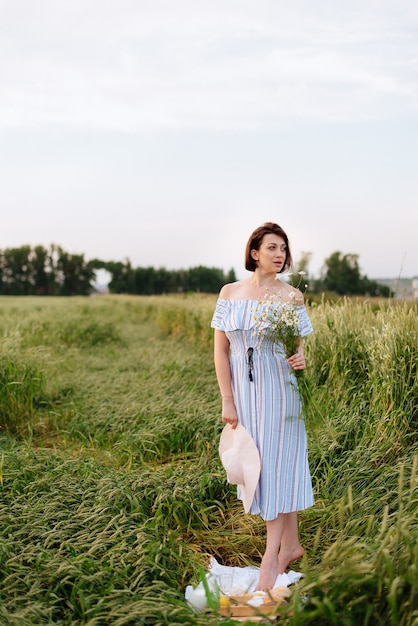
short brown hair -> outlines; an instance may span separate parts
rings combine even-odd
[[[261,244],[263,239],[266,234],[273,234],[279,236],[285,241],[286,247],[286,259],[280,273],[284,272],[290,269],[293,263],[288,238],[284,230],[278,225],[272,222],[266,222],[256,229],[254,231],[251,235],[247,243],[245,253],[245,268],[249,271],[254,272],[257,266],[256,262],[252,257],[251,250],[259,250]]]

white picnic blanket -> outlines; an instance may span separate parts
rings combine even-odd
[[[241,595],[254,592],[259,578],[259,568],[247,566],[248,567],[233,567],[221,565],[212,556],[206,576],[208,588],[212,591],[219,589],[227,595]],[[187,586],[185,592],[185,598],[191,605],[200,610],[207,606],[204,584],[200,582],[195,589],[190,585]],[[301,579],[304,574],[292,571],[278,575],[273,587],[287,587]]]

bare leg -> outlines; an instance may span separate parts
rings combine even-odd
[[[282,538],[287,522],[288,514],[280,514],[277,518],[266,522],[266,549],[262,559],[260,570],[260,578],[257,586],[257,590],[261,590],[272,589],[278,574],[278,554]]]
[[[287,514],[287,519],[283,530],[278,558],[278,574],[284,573],[290,563],[302,557],[304,553],[304,550],[299,541],[298,528],[297,512],[294,512]]]

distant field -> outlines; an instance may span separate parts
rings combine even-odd
[[[184,601],[185,585],[198,582],[210,555],[227,565],[258,565],[264,546],[264,524],[256,517],[246,516],[226,480],[217,451],[221,423],[218,391],[213,367],[211,319],[216,296],[136,297],[107,295],[88,298],[0,297],[1,368],[0,373],[0,625],[21,626],[54,624],[100,626],[229,624],[214,611],[195,614]],[[307,557],[296,566],[306,575],[294,589],[289,605],[282,609],[279,624],[418,626],[418,519],[417,308],[413,304],[340,301],[336,304],[312,304],[310,314],[316,332],[305,341],[312,397],[306,417],[316,504],[301,515],[301,534]]]

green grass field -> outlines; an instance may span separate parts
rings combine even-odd
[[[210,322],[216,297],[194,295],[174,297],[101,296],[88,298],[0,298],[1,371],[0,382],[0,625],[17,626],[60,624],[98,626],[232,624],[213,610],[195,614],[184,600],[185,585],[198,583],[211,555],[225,565],[258,565],[264,548],[264,523],[256,517],[245,515],[225,477],[217,452],[221,424],[219,395],[213,366]],[[373,304],[342,301],[336,304],[319,303],[309,308],[315,331],[305,342],[312,399],[306,417],[316,504],[300,516],[300,533],[307,555],[295,567],[306,575],[294,588],[289,604],[281,610],[278,625],[418,626],[418,531],[417,308],[411,304],[397,302]]]

